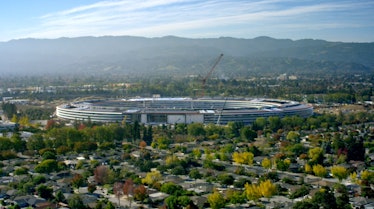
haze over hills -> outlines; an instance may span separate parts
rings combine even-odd
[[[119,75],[132,76],[157,75],[176,76],[201,75],[207,72],[220,53],[226,54],[216,69],[216,75],[229,78],[262,73],[309,73],[330,71],[335,72],[345,71],[356,72],[374,72],[374,43],[354,43],[332,42],[308,39],[295,41],[286,39],[275,39],[268,37],[260,37],[252,39],[240,39],[227,37],[204,39],[193,39],[170,36],[159,38],[150,38],[123,36],[114,37],[113,36],[99,37],[63,38],[55,39],[23,39],[0,43],[0,75],[73,75],[78,74],[86,76],[115,76]]]

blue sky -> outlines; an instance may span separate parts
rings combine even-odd
[[[190,38],[212,38],[223,37],[252,38],[260,36],[269,36],[275,38],[289,38],[294,40],[307,38],[349,42],[374,42],[374,0],[211,0],[207,1],[197,0],[52,0],[9,0],[1,2],[0,13],[0,41],[7,41],[12,39],[29,38],[51,38],[89,36],[120,35],[125,35],[149,37],[159,37],[171,35]]]

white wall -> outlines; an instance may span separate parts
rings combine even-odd
[[[167,118],[168,125],[169,124],[184,123],[186,123],[186,116],[184,115],[168,115]]]

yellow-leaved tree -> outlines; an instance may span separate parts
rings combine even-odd
[[[357,173],[356,172],[352,172],[349,176],[351,181],[355,183],[358,183]]]
[[[263,197],[269,198],[275,194],[276,194],[277,191],[276,186],[277,185],[273,184],[269,179],[261,182],[260,181],[259,187],[260,193],[261,193]]]
[[[373,184],[374,182],[374,172],[371,172],[367,170],[363,170],[361,173],[361,183],[362,185],[366,185]]]
[[[162,180],[162,176],[160,172],[157,170],[155,170],[147,173],[145,178],[142,179],[142,183],[144,184],[151,185],[151,186],[158,182]]]
[[[245,194],[248,200],[250,200],[257,201],[259,198],[264,197],[269,198],[275,194],[276,194],[277,190],[275,185],[269,180],[264,180],[266,181],[263,181],[258,184],[245,184]]]
[[[250,152],[244,152],[240,153],[238,152],[234,152],[232,156],[232,158],[235,163],[242,164],[252,165],[253,164],[254,154]]]
[[[179,162],[179,160],[177,156],[174,155],[170,155],[166,157],[165,161],[166,165],[170,165],[174,163]]]
[[[322,164],[323,162],[324,157],[323,154],[323,149],[319,147],[314,147],[316,148],[311,148],[308,152],[308,156],[310,160],[310,164],[314,165],[317,164]]]
[[[326,167],[325,169],[322,165],[318,164],[316,165],[314,165],[313,168],[313,173],[317,176],[322,178],[326,176],[327,172]]]
[[[19,120],[19,124],[24,127],[29,126],[30,126],[30,124],[28,116],[22,116]]]
[[[262,167],[266,169],[271,169],[272,165],[271,160],[267,158],[264,158],[261,163]]]
[[[331,168],[331,172],[334,178],[336,178],[341,182],[342,180],[347,178],[348,176],[348,172],[346,168],[342,166],[334,166]]]
[[[225,206],[225,200],[222,194],[220,193],[216,190],[214,190],[214,192],[212,194],[208,195],[207,199],[209,203],[211,208],[213,209],[217,209],[222,208]]]
[[[309,173],[309,174],[313,172],[311,171],[313,171],[311,166],[309,164],[305,164],[304,168],[305,172],[305,173]]]
[[[16,123],[18,122],[18,118],[16,114],[13,114],[12,119],[11,117],[11,122]]]
[[[257,201],[262,195],[258,187],[258,185],[254,184],[250,184],[246,183],[245,186],[245,194],[247,199],[250,200]]]

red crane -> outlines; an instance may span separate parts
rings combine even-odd
[[[207,74],[202,80],[202,86],[201,93],[201,97],[204,97],[205,85],[207,80],[210,76],[214,70],[217,65],[220,61],[223,56],[222,52],[210,70]]]

